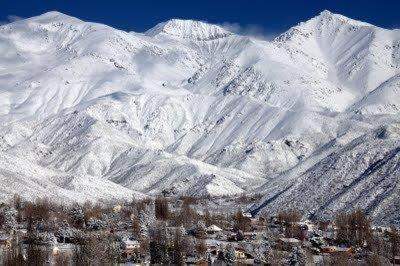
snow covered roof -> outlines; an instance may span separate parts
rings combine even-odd
[[[215,225],[210,225],[207,229],[207,231],[219,232],[223,230],[219,227]]]

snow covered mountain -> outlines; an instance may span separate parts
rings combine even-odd
[[[173,19],[159,24],[144,33],[123,32],[101,24],[87,22],[56,12],[11,23],[0,27],[0,155],[0,194],[6,198],[17,192],[28,198],[47,195],[67,202],[103,199],[140,197],[162,193],[170,195],[234,195],[244,193],[260,193],[265,195],[260,203],[251,208],[255,212],[297,204],[311,215],[326,216],[339,209],[361,207],[368,209],[371,216],[384,222],[400,223],[400,216],[394,210],[399,206],[398,185],[400,174],[399,160],[400,62],[400,30],[387,30],[325,11],[317,16],[290,29],[271,42],[233,33],[219,26],[197,21]]]

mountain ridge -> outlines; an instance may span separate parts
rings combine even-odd
[[[0,26],[0,182],[9,188],[0,191],[1,196],[10,197],[12,193],[22,193],[25,198],[34,198],[33,190],[44,191],[48,182],[66,202],[77,196],[82,201],[90,198],[90,190],[95,191],[93,200],[101,200],[102,185],[108,198],[114,193],[116,199],[162,194],[174,196],[217,196],[259,193],[265,196],[252,210],[263,211],[260,207],[278,210],[292,199],[301,199],[304,194],[315,201],[300,204],[307,213],[323,216],[355,203],[354,207],[363,204],[341,187],[337,187],[337,197],[328,191],[307,186],[307,182],[343,182],[343,177],[328,168],[346,169],[347,183],[354,182],[356,188],[367,188],[381,177],[375,173],[390,173],[383,182],[397,182],[396,175],[400,170],[391,158],[377,163],[389,148],[398,145],[396,131],[399,120],[400,37],[399,31],[384,29],[325,11],[317,16],[290,29],[272,41],[232,33],[220,26],[197,21],[173,19],[159,24],[143,33],[125,32],[102,24],[87,22],[56,12]],[[379,204],[395,206],[398,200],[393,193],[383,202],[379,191],[369,190],[371,200],[376,197],[373,218],[390,224],[397,221],[392,207],[385,211]],[[385,138],[375,132],[387,128]],[[373,164],[380,169],[365,173]],[[12,161],[22,169],[11,169]],[[357,139],[366,143],[353,146]],[[35,169],[35,178],[31,176],[30,168]],[[366,183],[358,183],[361,174]],[[14,178],[16,185],[9,185]],[[360,161],[364,172],[360,172]]]

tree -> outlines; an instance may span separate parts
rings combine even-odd
[[[232,244],[228,244],[225,249],[224,256],[224,262],[229,265],[235,264],[234,263],[236,259],[235,253],[235,249]]]
[[[190,200],[185,199],[182,204],[179,215],[179,219],[178,221],[179,225],[183,224],[183,225],[187,227],[187,226],[191,225],[194,220],[195,222],[196,216],[196,214],[190,206],[191,202]]]
[[[67,243],[74,243],[78,241],[78,240],[81,236],[81,231],[80,231],[77,229],[70,227],[67,221],[65,219],[61,224],[56,230],[54,234],[58,241],[58,242]]]
[[[366,244],[370,243],[372,239],[372,232],[370,222],[365,214],[361,210],[357,210],[351,213],[339,213],[336,217],[335,222],[337,229],[337,240],[340,242],[350,244],[356,246],[362,247]]]
[[[90,230],[94,231],[104,229],[107,227],[107,223],[104,221],[100,219],[93,218],[89,218],[87,222],[86,227],[89,231]]]
[[[300,239],[304,238],[303,233],[301,229],[296,223],[299,222],[302,216],[299,211],[295,210],[287,210],[289,211],[284,211],[279,213],[278,216],[278,220],[283,226],[285,230],[284,232],[286,237],[295,237]]]
[[[204,219],[205,223],[207,227],[213,224],[213,220],[211,215],[208,209],[205,210]]]
[[[150,232],[150,260],[152,264],[169,264],[170,262],[169,252],[168,248],[169,246],[167,232],[165,224],[161,223],[158,223]]]
[[[119,258],[118,247],[114,244],[115,242],[111,235],[91,235],[88,237],[81,239],[80,244],[75,247],[73,259],[74,265],[111,265],[117,262]]]
[[[251,221],[249,218],[244,216],[242,211],[240,208],[236,213],[233,218],[234,222],[234,230],[236,231],[240,230],[244,232],[248,231],[250,229]]]
[[[17,215],[17,211],[12,207],[8,205],[3,204],[1,205],[0,206],[0,228],[2,228],[6,230],[12,230],[16,228],[17,226],[17,218],[16,220]]]
[[[306,254],[302,248],[298,247],[294,247],[289,255],[287,262],[287,265],[292,266],[302,266],[306,265]]]
[[[270,264],[272,259],[272,249],[270,243],[266,240],[263,239],[261,242],[253,244],[252,247],[252,252],[254,255],[254,262],[257,264]]]
[[[154,204],[149,203],[149,204],[144,205],[143,209],[140,211],[139,216],[139,221],[140,235],[143,237],[148,237],[149,233],[149,229],[154,225],[156,220],[154,208]]]
[[[21,245],[17,244],[17,239],[15,237],[12,241],[12,244],[10,249],[3,251],[5,252],[4,256],[4,260],[1,262],[5,265],[14,266],[21,266],[25,264],[25,263],[22,251]]]
[[[157,219],[162,220],[167,220],[169,216],[169,207],[167,199],[163,197],[157,197],[155,201],[155,215]]]
[[[204,240],[202,239],[200,240],[198,240],[196,246],[196,252],[198,257],[204,259],[206,255],[207,250],[207,246]]]
[[[204,222],[202,221],[198,221],[198,222],[195,229],[195,234],[197,238],[201,238],[201,239],[206,237],[207,233],[206,232],[207,229]]]
[[[184,265],[185,263],[184,259],[185,257],[185,249],[182,232],[179,228],[176,228],[174,237],[173,252],[171,262],[175,265]]]
[[[34,244],[28,244],[26,254],[27,252],[27,261],[28,265],[45,265],[46,262],[48,257],[48,251],[43,250],[42,247]]]
[[[138,239],[140,236],[140,223],[139,218],[135,216],[132,220],[132,230],[134,237]]]
[[[34,203],[28,202],[27,202],[23,208],[23,211],[26,218],[28,222],[28,231],[32,230],[31,226],[35,223],[33,222],[42,221],[49,221],[51,216],[50,212],[51,210],[49,201],[46,199],[37,199]]]
[[[400,254],[400,234],[398,230],[392,227],[389,233],[389,240],[391,248],[391,256],[393,260],[395,256],[399,256]]]
[[[22,201],[21,197],[17,194],[15,194],[13,198],[13,202],[15,210],[17,211],[17,215],[16,218],[18,223],[22,221]]]
[[[76,228],[83,228],[85,225],[85,215],[82,208],[80,206],[76,205],[72,207],[72,208],[70,211],[70,216],[72,225]]]
[[[244,239],[244,235],[243,231],[239,230],[238,230],[236,234],[236,240],[239,241],[243,241]]]

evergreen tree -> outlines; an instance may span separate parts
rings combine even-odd
[[[236,260],[235,251],[235,250],[232,244],[228,244],[225,249],[224,256],[224,262],[230,265],[234,264],[235,260]]]
[[[154,205],[150,203],[151,204],[146,204],[139,214],[139,221],[140,235],[143,237],[148,237],[149,235],[149,230],[154,224],[156,220],[154,209]]]
[[[306,255],[303,249],[299,247],[294,247],[289,255],[287,262],[287,265],[290,266],[305,266],[306,264]]]

